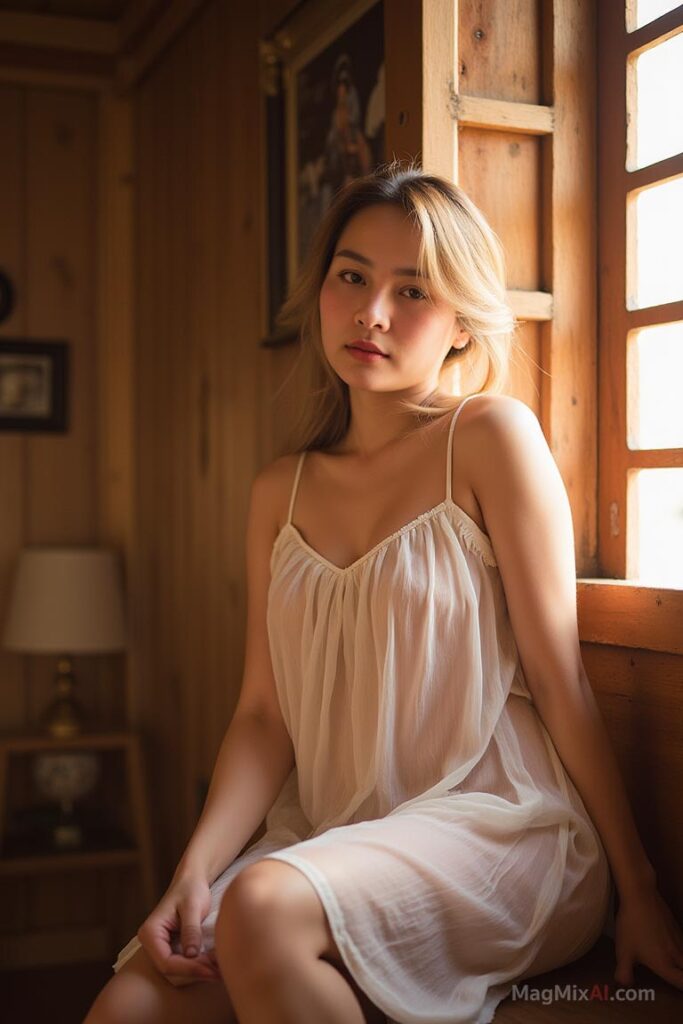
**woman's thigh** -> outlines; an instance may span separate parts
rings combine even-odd
[[[102,989],[91,1008],[83,1024],[185,1024],[189,1021],[199,1021],[203,1024],[236,1024],[236,1018],[225,985],[220,981],[200,981],[177,988],[158,972],[144,950],[140,949]]]

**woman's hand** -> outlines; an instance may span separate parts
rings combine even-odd
[[[636,962],[642,964],[679,989],[683,990],[683,932],[655,886],[620,897],[620,904],[615,920],[615,939],[616,961],[615,980],[621,985],[632,985],[634,981],[633,968]]]
[[[179,987],[201,981],[217,981],[221,979],[215,956],[201,951],[202,940],[201,923],[208,914],[211,904],[210,888],[205,878],[198,875],[175,877],[162,899],[138,930],[137,937],[156,968],[172,984]],[[179,933],[182,953],[174,953],[172,946],[172,938]]]

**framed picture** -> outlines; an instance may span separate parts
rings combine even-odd
[[[266,104],[265,127],[267,135],[268,277],[265,345],[282,344],[295,339],[276,333],[276,316],[310,246],[313,234],[336,192],[349,181],[368,173],[385,161],[384,0],[358,0],[348,5],[328,4],[328,17],[311,26],[300,22],[280,31],[274,42],[262,48],[262,54],[271,65]]]
[[[0,431],[32,431],[61,432],[67,429],[67,366],[68,356],[67,343],[63,341],[24,340],[17,338],[1,338],[0,343]]]

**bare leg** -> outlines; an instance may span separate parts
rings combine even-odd
[[[344,965],[317,892],[301,871],[281,861],[265,858],[241,871],[225,892],[216,924],[215,939],[218,963],[241,1024],[383,1024],[386,1018],[355,985]]]
[[[185,1024],[189,1021],[200,1021],[204,1024],[236,1024],[236,1018],[225,985],[221,982],[198,982],[182,987],[175,987],[158,971],[141,948],[107,983],[96,998],[83,1024]]]

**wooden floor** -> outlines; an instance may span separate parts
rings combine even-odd
[[[96,995],[112,973],[110,964],[93,963],[12,972],[0,972],[0,1020],[13,1024],[37,1024],[49,1020],[51,1024],[80,1024]],[[641,967],[636,969],[636,988],[655,989],[655,1000],[650,1002],[633,1002],[569,1000],[560,998],[545,1006],[538,1002],[507,999],[499,1005],[493,1024],[630,1024],[635,1021],[650,1024],[671,1024],[683,1020],[683,994]],[[573,985],[590,990],[597,986],[609,985],[609,996],[617,990],[613,979],[614,949],[610,940],[603,936],[587,957],[566,967],[529,980],[529,988],[541,992],[555,985]]]

